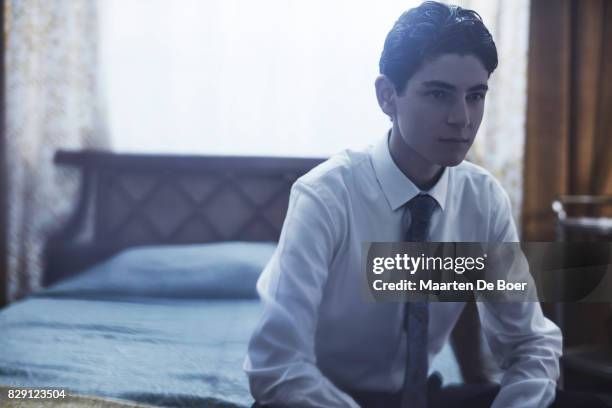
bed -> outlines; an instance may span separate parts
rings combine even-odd
[[[187,156],[119,154],[96,151],[59,151],[55,159],[57,164],[79,169],[81,182],[78,203],[66,224],[50,237],[45,250],[44,289],[0,311],[0,386],[65,389],[71,394],[156,406],[181,407],[249,407],[253,402],[242,367],[248,341],[261,310],[254,287],[258,276],[275,249],[287,207],[290,187],[297,178],[322,160],[301,158]],[[461,379],[451,351],[447,348],[434,366],[444,372],[446,380]]]

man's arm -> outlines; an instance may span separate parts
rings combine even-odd
[[[547,407],[554,401],[555,395],[556,381],[559,375],[559,358],[561,353],[562,341],[560,330],[549,320],[543,316],[539,302],[509,303],[492,303],[478,302],[478,306],[483,328],[493,355],[497,356],[499,365],[504,370],[500,391],[492,406],[496,408],[521,407]]]
[[[505,303],[477,302],[482,327],[490,347],[504,373],[501,382],[501,389],[492,406],[493,408],[524,407],[547,407],[554,401],[557,380],[559,375],[559,358],[562,352],[562,337],[560,329],[543,315],[540,304],[534,301]],[[499,195],[498,211],[493,224],[494,235],[490,240],[498,242],[518,242],[518,234],[511,214],[509,198],[502,190]]]
[[[292,188],[288,212],[276,252],[262,274],[257,286],[263,305],[263,315],[250,341],[244,367],[248,376],[252,395],[261,405],[313,407],[358,407],[353,399],[339,389],[321,373],[316,364],[314,337],[317,324],[318,310],[338,237],[337,226],[340,221],[329,210],[322,198],[309,186],[299,181]]]

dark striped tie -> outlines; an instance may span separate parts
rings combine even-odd
[[[429,313],[429,304],[425,301],[418,302],[406,302],[405,309],[404,327],[407,337],[407,358],[402,395],[401,408],[425,408],[427,404],[427,383],[428,365],[427,340]],[[404,240],[410,242],[421,242],[426,241],[432,214],[437,203],[430,195],[420,194],[406,204],[405,215],[404,219],[409,223]]]

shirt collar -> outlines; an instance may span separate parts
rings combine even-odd
[[[445,168],[438,182],[428,191],[422,191],[407,177],[402,172],[396,165],[391,156],[388,145],[388,133],[385,137],[380,139],[374,146],[372,153],[372,161],[376,176],[387,201],[393,211],[398,209],[411,199],[420,193],[426,193],[433,197],[444,212],[448,187],[449,169]]]

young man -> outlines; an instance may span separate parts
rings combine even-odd
[[[416,407],[427,403],[431,406],[461,406],[544,407],[554,402],[562,340],[559,329],[543,316],[539,303],[477,304],[482,327],[498,363],[505,370],[501,386],[483,386],[448,395],[434,381],[406,392],[410,388],[408,356],[412,347],[410,330],[404,324],[408,311],[404,304],[367,302],[362,299],[362,241],[462,241],[493,242],[518,241],[507,195],[488,172],[464,160],[482,121],[488,78],[497,66],[497,52],[491,36],[476,12],[428,1],[402,15],[387,36],[380,62],[380,76],[375,80],[376,92],[380,108],[392,120],[392,130],[366,151],[348,151],[334,157],[298,180],[292,188],[289,208],[276,252],[257,284],[264,308],[263,316],[252,337],[244,367],[248,376],[253,396],[260,405],[299,407]],[[426,365],[441,350],[465,303],[428,303],[426,311],[426,355],[420,361]],[[402,220],[408,210],[421,233],[408,232]]]

